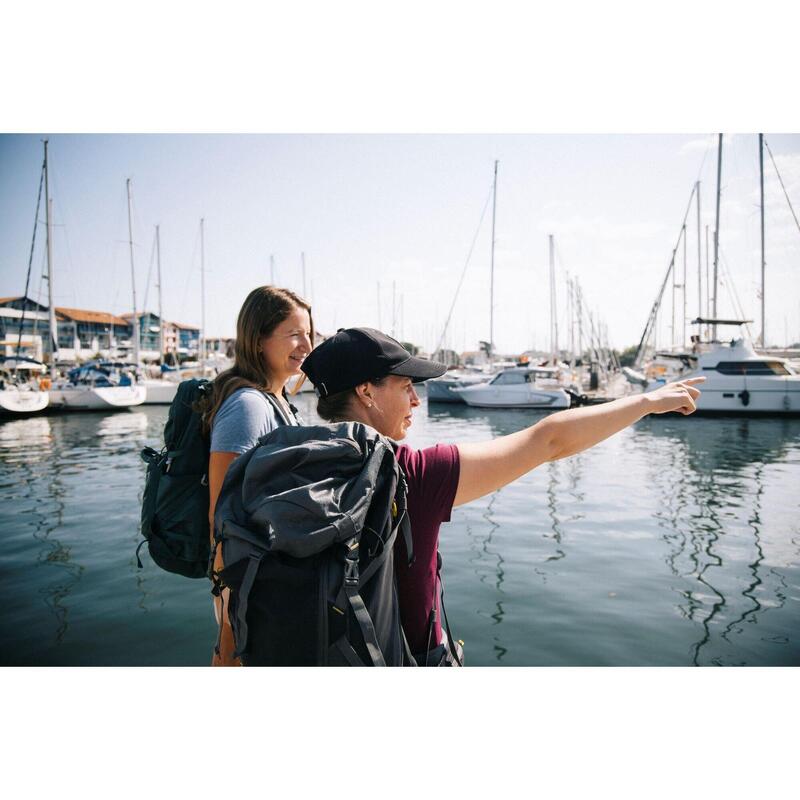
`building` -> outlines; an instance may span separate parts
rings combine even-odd
[[[47,307],[35,302],[29,298],[17,297],[0,298],[0,356],[14,356],[19,345],[21,355],[42,361],[49,335],[49,319]]]
[[[157,361],[161,359],[160,348],[160,337],[162,325],[162,321],[156,313],[146,311],[137,314],[139,321],[140,349],[140,357],[145,361]],[[163,320],[163,340],[164,354],[177,353],[179,345],[178,330],[175,323]],[[121,315],[130,325],[133,318],[132,312]]]
[[[199,354],[200,332],[200,328],[179,323],[172,323],[177,331],[177,352],[180,357],[187,358],[197,358]]]
[[[60,307],[55,307],[58,338],[58,358],[60,362],[73,363],[97,358],[133,358],[133,314],[128,313],[117,316],[107,312]],[[48,307],[31,299],[19,296],[0,298],[0,355],[14,356],[22,327],[21,354],[46,361],[50,358],[50,331]],[[174,362],[197,358],[199,354],[200,332],[199,327],[163,320],[164,351],[166,360]],[[140,358],[145,361],[160,361],[159,338],[162,322],[157,314],[147,311],[139,312]],[[226,338],[207,339],[209,353],[217,352],[227,356],[232,355],[235,340]]]
[[[74,362],[88,360],[98,356],[105,358],[111,357],[119,351],[128,351],[132,349],[132,326],[128,320],[107,312],[79,309],[55,307],[58,332],[58,356],[60,361]]]
[[[109,357],[118,350],[130,349],[132,330],[129,321],[106,312],[60,307],[55,307],[58,344],[58,361],[72,363],[98,357]],[[15,352],[21,325],[24,345],[23,354],[46,361],[50,360],[50,328],[48,307],[31,299],[20,297],[0,298],[0,339],[6,355]]]
[[[219,354],[228,358],[233,358],[234,354],[235,338],[215,337],[205,339],[206,350],[207,354]]]

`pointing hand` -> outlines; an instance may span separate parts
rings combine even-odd
[[[660,414],[671,412],[677,412],[687,415],[693,413],[696,409],[696,401],[702,392],[695,386],[704,382],[706,378],[701,376],[667,384],[657,390],[650,392],[645,396],[653,403],[649,413]]]

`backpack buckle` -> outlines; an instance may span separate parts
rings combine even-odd
[[[348,559],[345,562],[345,567],[344,584],[349,587],[357,587],[359,580],[359,573],[357,561],[352,561]]]
[[[359,582],[359,543],[356,541],[348,546],[348,551],[345,558],[344,565],[344,585],[350,587],[357,587]]]

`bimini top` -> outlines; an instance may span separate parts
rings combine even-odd
[[[752,320],[729,320],[698,317],[690,322],[693,325],[698,324],[717,325],[739,326],[751,323],[754,321]]]

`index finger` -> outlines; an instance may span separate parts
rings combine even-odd
[[[697,377],[686,379],[680,382],[686,385],[693,385],[699,383],[706,382],[706,376],[697,376]]]

